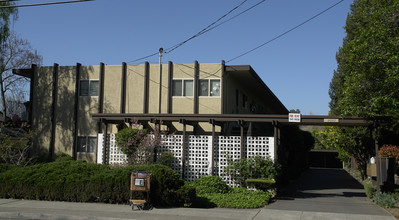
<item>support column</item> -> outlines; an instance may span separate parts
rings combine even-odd
[[[33,99],[35,92],[34,90],[35,86],[35,79],[37,75],[37,65],[33,64],[32,63],[31,69],[32,67],[32,74],[30,78],[30,94],[29,101],[30,99],[29,108],[29,114],[28,119],[31,125],[32,128],[33,126],[33,107],[34,97]]]
[[[75,88],[75,96],[73,123],[74,123],[73,138],[73,157],[76,161],[77,157],[77,145],[78,127],[78,122],[79,104],[79,86],[81,70],[81,65],[82,64],[78,63],[76,65],[76,69]]]
[[[109,155],[108,157],[109,151],[108,147],[109,149],[108,136],[108,122],[106,121],[104,121],[105,126],[105,130],[103,136],[103,164],[104,164],[108,165],[108,161]],[[102,123],[101,119],[100,122],[101,123]]]
[[[167,109],[167,113],[170,114],[172,113],[172,88],[173,72],[173,63],[170,61],[169,60],[168,67],[168,92]]]
[[[225,104],[226,106],[225,100],[226,100],[224,96],[225,96],[225,81],[226,73],[225,66],[225,62],[226,61],[222,60],[221,67],[221,77],[220,86],[221,108],[221,114],[224,114],[225,112]]]
[[[126,87],[127,69],[127,65],[124,61],[122,64],[122,69],[121,86],[121,98],[120,109],[120,113],[125,113],[126,109]]]
[[[148,113],[149,99],[149,73],[150,67],[149,69],[149,64],[147,61],[145,64],[144,82],[144,90],[143,107],[143,114],[144,114]]]
[[[194,107],[193,114],[198,114],[199,110],[198,111],[199,103],[198,92],[199,74],[199,65],[198,61],[195,61],[194,72],[194,79],[193,83],[194,95]]]
[[[53,67],[53,82],[52,101],[51,120],[51,133],[49,150],[49,154],[51,158],[54,158],[55,154],[55,145],[56,125],[56,113],[58,90],[58,73],[59,65],[55,63]]]
[[[103,113],[104,94],[104,90],[105,74],[105,67],[104,63],[100,63],[100,69],[99,78],[100,82],[99,101],[99,113]],[[102,132],[103,128],[101,127],[103,127],[101,122],[98,122],[98,133],[104,133]]]
[[[184,120],[180,120],[180,124],[181,122],[183,125],[183,131],[182,148],[182,171],[181,176],[183,180],[185,180],[185,176],[186,162],[186,144],[187,146],[186,139],[186,120],[182,119]]]
[[[244,135],[244,129],[245,121],[243,120],[239,120],[238,123],[240,126],[240,135],[241,139],[240,144],[240,155],[241,159],[244,159],[245,156],[244,151],[245,150],[244,147],[244,140],[245,142]]]
[[[280,129],[277,121],[273,121],[272,124],[274,128],[274,153],[273,151],[274,155],[274,161],[275,163],[278,162],[278,151],[280,144]]]

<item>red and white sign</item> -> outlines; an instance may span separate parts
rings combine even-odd
[[[301,114],[297,113],[289,113],[289,122],[291,122],[300,123],[301,121]]]

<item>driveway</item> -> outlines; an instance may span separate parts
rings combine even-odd
[[[266,209],[275,210],[284,210],[310,212],[316,212],[337,213],[363,215],[391,216],[387,211],[371,202],[366,196],[362,185],[344,170],[340,169],[311,168],[304,173],[301,177],[286,188],[281,191],[275,202],[267,206]]]

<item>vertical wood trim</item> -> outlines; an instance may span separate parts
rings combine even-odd
[[[52,159],[55,155],[55,145],[56,125],[56,113],[58,90],[58,75],[59,65],[55,63],[54,62],[53,71],[53,80],[52,101],[51,120],[51,133],[50,142],[49,153]]]
[[[170,114],[172,113],[172,88],[173,72],[173,63],[170,61],[169,60],[168,67],[168,98],[167,100],[168,104],[167,109],[167,113]]]
[[[148,113],[149,101],[149,70],[150,72],[149,64],[147,61],[145,64],[144,81],[144,91],[143,108],[143,112],[144,114]]]
[[[245,142],[244,137],[244,123],[246,123],[242,120],[239,120],[240,130],[240,135],[241,139],[240,144],[240,155],[241,159],[244,159],[245,154],[244,153],[244,140]]]
[[[126,87],[127,69],[127,65],[124,61],[122,64],[122,69],[121,86],[121,98],[120,109],[120,113],[125,113],[126,109]]]
[[[109,150],[108,147],[109,149],[108,136],[108,124],[107,122],[103,123],[105,124],[105,131],[103,135],[103,164],[109,165],[108,164],[108,154]],[[100,123],[102,123],[101,121]]]
[[[182,122],[180,123],[183,123],[183,131],[182,148],[182,171],[181,176],[183,180],[186,180],[185,176],[186,162],[186,140],[187,142],[186,137],[186,122],[184,119],[180,121]]]
[[[215,157],[215,153],[214,155],[215,149],[215,122],[212,118],[211,122],[212,124],[212,137],[211,154],[211,176],[214,176],[214,171]]]
[[[199,104],[198,91],[199,73],[199,65],[198,61],[195,61],[194,72],[194,80],[193,84],[194,94],[194,108],[193,112],[194,114],[198,114],[198,108]]]
[[[34,110],[33,106],[34,98],[35,90],[35,86],[37,74],[38,67],[36,66],[38,65],[32,64],[31,69],[32,67],[32,75],[30,79],[30,93],[29,102],[30,100],[29,107],[29,114],[28,119],[32,127],[33,127],[33,110]]]
[[[99,100],[99,107],[98,111],[99,113],[103,113],[104,94],[104,90],[105,72],[105,68],[104,63],[101,62],[100,65],[100,70],[99,75],[100,83]],[[102,133],[103,127],[101,122],[98,122],[98,133]]]
[[[73,124],[74,122],[73,135],[73,157],[76,161],[77,157],[77,145],[78,127],[78,123],[79,103],[79,89],[81,70],[81,65],[82,64],[78,63],[76,65],[76,69],[75,88],[75,92],[74,109]]]
[[[228,99],[225,98],[225,74],[226,76],[225,62],[226,61],[222,60],[221,67],[221,77],[220,86],[221,86],[220,90],[221,94],[220,93],[221,101],[221,114],[225,114],[225,106],[228,105],[224,102]]]

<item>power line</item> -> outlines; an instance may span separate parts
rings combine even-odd
[[[169,53],[186,43],[191,40],[221,25],[241,15],[257,6],[266,1],[267,0],[263,0],[254,5],[240,13],[225,21],[216,25],[217,21],[218,22],[237,9],[243,5],[247,0],[242,1],[239,5],[235,7],[212,23],[205,28],[200,31],[196,34],[189,38],[175,45],[170,47],[165,50],[165,53]],[[158,55],[158,51],[154,53],[137,59],[126,63],[133,63],[151,57]]]
[[[93,0],[74,0],[70,1],[66,1],[56,2],[40,3],[33,4],[17,5],[1,6],[0,7],[1,8],[9,8],[26,7],[39,6],[52,5],[59,4],[76,3],[90,1],[95,1]],[[4,2],[8,2],[6,1],[1,1]],[[15,1],[17,0],[13,0]]]
[[[218,22],[227,16],[240,7],[246,2],[249,0],[245,0],[238,5],[222,16],[200,31],[191,37],[177,44],[176,45],[169,48],[165,51],[165,53],[169,53],[186,43],[191,40],[201,35],[206,32],[206,30],[210,28]]]
[[[278,39],[291,32],[307,23],[321,15],[326,12],[343,2],[345,0],[342,0],[338,2],[312,17],[301,23],[279,35],[264,43],[246,52],[231,59],[225,62],[227,63],[237,59],[250,53],[272,42]]]

